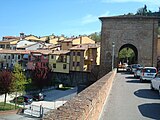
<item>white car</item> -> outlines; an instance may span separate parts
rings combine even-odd
[[[144,67],[141,71],[140,77],[140,81],[143,82],[144,80],[149,81],[150,81],[154,78],[157,73],[157,69],[154,67]]]
[[[160,95],[160,72],[156,74],[155,78],[151,80],[151,89],[154,90],[158,90]]]
[[[134,75],[135,78],[140,78],[140,77],[143,67],[139,67],[135,70]]]
[[[132,64],[131,67],[131,73],[134,73],[138,67],[143,67],[139,64]]]

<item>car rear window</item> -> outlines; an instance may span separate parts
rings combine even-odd
[[[156,73],[156,69],[144,69],[144,72],[147,73]]]
[[[142,67],[141,66],[140,64],[135,64],[131,66],[133,67],[132,68]]]

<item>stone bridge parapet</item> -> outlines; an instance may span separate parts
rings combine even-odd
[[[97,120],[99,117],[103,108],[105,101],[108,96],[110,92],[111,87],[116,74],[116,70],[112,70],[114,71],[110,72],[104,76],[96,82],[81,92],[76,96],[72,99],[64,104],[64,105],[60,107],[55,110],[50,111],[47,115],[43,117],[43,120]]]

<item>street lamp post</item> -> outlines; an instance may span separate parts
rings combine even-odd
[[[114,54],[115,42],[112,42],[112,71],[114,68]]]

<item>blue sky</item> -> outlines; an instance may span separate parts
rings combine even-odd
[[[20,31],[26,34],[31,34],[39,36],[51,35],[52,34],[59,35],[63,34],[66,36],[89,34],[101,31],[101,22],[98,18],[102,16],[110,16],[121,15],[129,13],[136,13],[137,9],[143,7],[145,3],[148,9],[153,12],[159,10],[160,4],[160,0],[0,0],[0,40],[4,36],[19,36]]]

